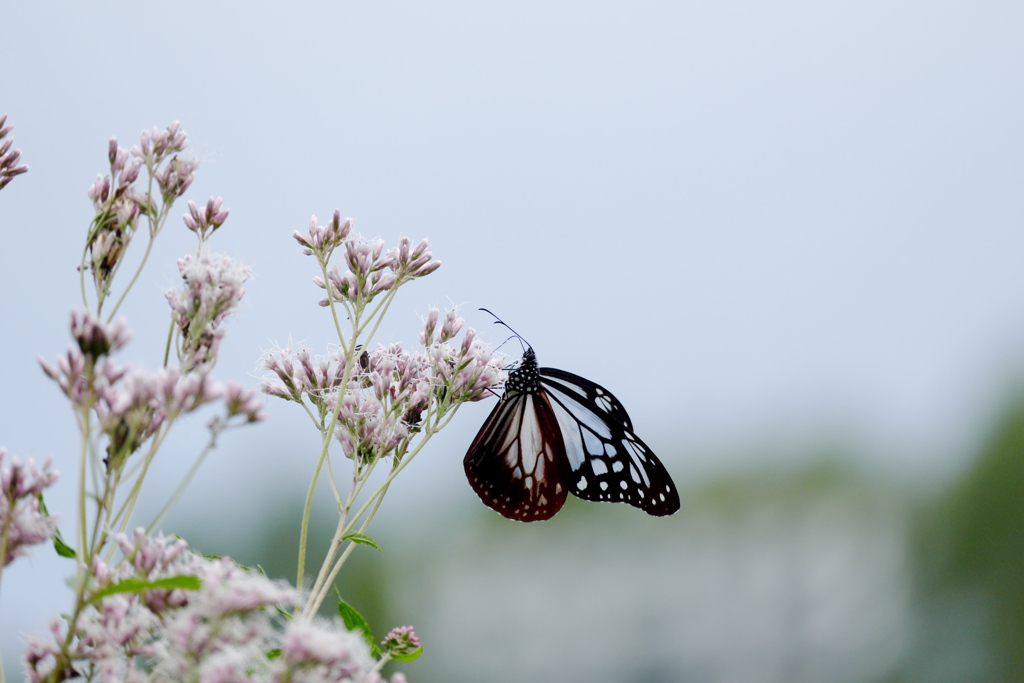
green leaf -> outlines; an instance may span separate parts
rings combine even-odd
[[[54,537],[54,548],[59,556],[67,558],[76,558],[78,553],[64,542],[59,531],[57,531]]]
[[[356,532],[352,532],[344,536],[342,540],[349,540],[355,543],[367,545],[383,553],[382,549],[373,538],[367,535]]]
[[[407,662],[415,660],[421,656],[423,652],[423,647],[421,646],[410,652],[402,653],[391,653],[391,659],[395,661]]]
[[[277,659],[281,657],[282,652],[280,648],[276,648],[267,652],[266,655],[267,659],[272,661]]]
[[[56,528],[54,536],[54,548],[59,556],[69,558],[75,558],[77,555],[76,551],[65,543],[59,530]],[[50,516],[41,492],[38,497],[40,511],[46,516]]]
[[[231,560],[235,565],[245,571],[250,572],[257,571],[264,576],[266,576],[266,572],[258,564],[255,570],[252,568]],[[224,556],[213,554],[202,553],[200,556],[206,559],[217,561],[224,559]],[[182,538],[180,536],[174,535],[178,538]]]
[[[199,577],[188,575],[180,575],[151,581],[131,578],[123,580],[117,584],[106,588],[92,595],[91,602],[96,602],[110,595],[121,593],[140,593],[145,590],[156,589],[170,589],[197,590],[203,585]]]
[[[357,610],[347,603],[342,600],[339,594],[338,599],[338,606],[339,614],[346,628],[350,631],[354,631],[361,632],[370,647],[374,657],[378,657],[381,653],[380,649],[375,640],[368,624],[364,618]]]

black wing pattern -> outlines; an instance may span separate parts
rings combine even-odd
[[[666,469],[632,429],[632,424],[622,404],[608,390],[582,377],[558,369],[538,368],[533,350],[528,348],[519,367],[510,372],[505,394],[492,411],[467,452],[464,465],[469,482],[484,503],[507,518],[525,521],[549,519],[563,506],[567,491],[585,500],[624,502],[657,516],[670,515],[679,509],[679,495]]]
[[[471,485],[485,504],[509,519],[532,521],[550,518],[563,506],[567,493],[564,444],[555,414],[544,395],[526,392],[513,395],[508,392],[492,411],[471,446],[464,460],[465,471]]]
[[[554,381],[549,380],[547,367],[540,370],[540,382],[549,397],[561,430],[567,462],[571,473],[568,482],[570,492],[584,500],[624,502],[656,516],[668,515],[677,511],[680,505],[678,493],[667,471],[651,450],[634,432],[622,406],[608,391],[590,381],[560,370]],[[581,379],[581,387],[596,389],[600,405],[577,391],[565,390],[566,383]],[[626,419],[617,419],[619,413]]]
[[[598,407],[599,411],[606,413],[617,421],[623,424],[627,429],[632,430],[632,425],[629,417],[624,407],[612,394],[599,385],[578,375],[554,368],[539,368],[542,383],[549,387],[570,395],[579,395]]]

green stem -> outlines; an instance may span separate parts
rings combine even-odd
[[[150,447],[145,457],[143,466],[136,478],[128,495],[118,512],[111,520],[111,527],[118,526],[116,533],[123,533],[128,525],[131,515],[138,500],[145,477],[149,467],[177,415],[168,415],[167,419],[162,427],[154,436]],[[111,557],[114,550],[112,546],[110,553]]]
[[[311,597],[319,594],[324,588],[325,570],[331,563],[340,544],[341,534],[346,525],[348,513],[356,494],[356,484],[359,476],[354,476],[348,500],[341,508],[339,520],[335,533],[328,547],[328,553],[310,593]],[[310,610],[311,600],[300,610],[306,614],[306,619],[311,619],[316,613],[316,609]]]
[[[344,350],[345,368],[339,387],[338,399],[327,427],[322,433],[322,449],[309,486],[304,507],[300,533],[300,541],[296,585],[301,586],[304,579],[308,537],[308,530],[314,493],[324,462],[327,458],[331,440],[338,421],[339,403],[344,398],[345,389],[350,381],[354,370],[359,361],[355,353],[358,340],[358,317],[353,314],[349,317],[353,325],[353,334],[347,344],[341,334],[340,325],[337,319],[329,282],[327,282],[328,299],[342,346]],[[327,277],[326,266],[321,262],[321,269],[326,282]],[[302,608],[297,603],[296,612]],[[332,486],[336,488],[332,475]]]
[[[300,535],[300,543],[297,572],[296,586],[301,588],[304,578],[309,524],[313,499],[320,471],[327,456],[330,444],[330,437],[324,433],[321,453],[314,471],[307,494],[302,517]],[[337,420],[337,410],[333,410],[331,423],[328,431],[332,432]],[[299,611],[300,606],[298,602],[296,612]]]
[[[374,337],[387,311],[397,292],[397,288],[393,288],[387,292],[383,301],[382,300],[367,319],[367,325],[370,321],[375,320],[374,326],[367,338],[368,340]],[[359,329],[357,333],[361,333],[363,330]]]
[[[13,516],[9,516],[3,525],[2,532],[0,532],[0,586],[2,586],[2,578],[3,572],[7,559],[7,554],[9,542],[10,528],[13,522]],[[13,512],[14,501],[10,500],[11,512]],[[2,665],[0,665],[0,675],[2,675]]]
[[[351,554],[356,544],[349,540],[349,544],[333,566],[318,589],[314,587],[306,614],[315,614],[320,608],[344,563]],[[365,533],[382,501],[388,485],[384,485],[382,491],[369,515],[360,529],[360,533]],[[332,541],[332,551],[341,546],[347,533],[343,531],[340,537],[336,534],[337,541]],[[340,521],[339,528],[345,527],[344,520]],[[324,569],[329,563],[325,561]],[[353,522],[359,519],[355,518]]]
[[[128,284],[125,288],[109,315],[106,321],[111,322],[140,275],[145,266],[151,252],[156,236],[159,232],[159,227],[154,231],[151,229],[148,243],[141,262],[137,268]],[[113,272],[110,279],[113,280]]]
[[[80,450],[79,474],[78,521],[76,533],[77,537],[77,553],[80,567],[86,567],[86,559],[85,555],[88,539],[86,478],[88,454],[88,444],[90,437],[91,420],[87,411],[83,408],[83,417],[82,421],[83,427]]]
[[[318,261],[325,284],[328,304],[339,340],[344,351],[346,366],[339,386],[338,403],[343,400],[346,388],[358,363],[356,352],[359,338],[372,320],[373,326],[366,338],[366,344],[374,337],[386,312],[394,298],[397,287],[390,289],[363,322],[364,306],[358,305],[350,309],[345,301],[335,302],[328,274],[326,261]],[[301,525],[299,554],[296,585],[301,586],[304,580],[309,526],[314,492],[325,461],[327,461],[330,482],[336,498],[340,503],[340,496],[328,457],[329,446],[337,425],[340,406],[336,404],[330,423],[323,432],[323,447],[307,492]],[[325,560],[314,584],[313,595],[326,594],[325,573],[344,535],[344,530],[353,526],[355,520],[347,516],[351,507],[375,466],[376,460],[367,472],[355,476],[353,482],[354,490],[345,504],[341,506],[339,524]],[[352,335],[347,341],[342,331],[337,309],[339,302],[343,307],[352,326]],[[304,611],[309,615],[315,614],[317,609],[308,610],[311,603],[307,601],[305,611],[300,604],[296,604],[296,615]],[[351,544],[338,561],[337,569],[329,575],[334,576],[351,551]],[[365,504],[356,519],[366,511]],[[317,603],[317,608],[324,598],[320,597]]]
[[[110,517],[113,505],[113,500],[119,481],[118,474],[108,472],[104,479],[102,496],[97,499],[97,512],[94,523],[92,540],[87,556],[91,558],[98,554],[106,541],[106,534],[103,530],[104,516],[106,523],[106,529],[110,529]]]
[[[341,328],[341,324],[338,318],[332,287],[328,274],[327,261],[317,259],[321,269],[321,273],[325,283],[325,288],[328,304],[335,327],[337,336],[340,342],[344,345],[344,335]],[[353,323],[353,328],[355,325],[353,311],[349,310],[346,304],[345,308],[349,318]]]
[[[301,398],[296,402],[300,404],[311,420],[321,433],[325,429],[325,425],[323,424],[322,419],[314,415],[312,411],[306,403]]]
[[[68,631],[59,651],[55,657],[55,665],[47,680],[56,683],[63,680],[63,673],[70,667],[71,661],[68,651],[77,632],[77,620],[86,606],[85,593],[87,582],[87,571],[85,565],[80,565],[75,576],[75,607],[73,613],[69,619],[65,616],[68,624]]]
[[[323,590],[325,594],[329,585],[325,580],[333,561],[337,550],[343,542],[351,509],[380,459],[376,458],[364,472],[358,469],[353,473],[353,480],[349,495],[344,504],[340,506],[340,518],[334,535],[329,545],[328,553],[323,562],[310,596],[314,596]]]
[[[85,281],[86,263],[90,240],[87,238],[86,246],[83,252],[79,268],[80,276],[80,287],[82,298],[83,306],[86,310],[89,308]],[[92,235],[90,232],[90,239]]]
[[[380,660],[378,660],[372,669],[367,674],[367,680],[371,678],[375,673],[379,673],[382,669],[392,658],[389,653],[383,653]],[[382,681],[386,678],[381,677]]]
[[[425,430],[423,439],[389,474],[385,480],[371,496],[355,515],[349,516],[349,521],[340,534],[336,533],[332,543],[332,547],[341,539],[348,535],[371,506],[368,514],[359,529],[359,533],[365,533],[381,504],[392,481],[416,456],[424,447],[431,437],[449,424],[457,411],[457,404],[446,416],[435,416],[436,423]],[[328,587],[332,585],[342,566],[356,545],[351,541],[322,582],[318,576],[319,591],[315,586],[306,608],[307,614],[315,614],[322,604],[328,593]],[[328,566],[325,561],[324,569]],[[367,481],[365,476],[363,482]]]
[[[359,520],[376,498],[382,494],[394,479],[416,456],[424,447],[432,436],[449,424],[457,411],[457,405],[442,419],[439,415],[435,418],[439,421],[424,432],[424,437],[408,456],[402,459],[399,465],[392,470],[379,488],[371,496],[355,516],[351,517],[350,528],[346,529],[345,534],[351,531],[351,527]]]
[[[214,432],[211,436],[210,440],[204,447],[186,474],[182,481],[164,506],[151,523],[147,529],[147,534],[152,534],[160,525],[179,500],[208,454],[216,445],[217,432]]]
[[[175,327],[175,323],[173,315],[172,316],[169,327],[167,340],[163,362],[163,367],[167,368],[169,361],[169,357],[173,341],[173,335]]]
[[[342,498],[335,481],[331,459],[328,455],[325,462],[328,470],[328,481],[335,496],[335,499],[340,509],[342,505]]]

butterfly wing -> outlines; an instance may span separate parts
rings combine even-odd
[[[568,468],[566,482],[570,492],[583,500],[625,502],[655,516],[671,515],[681,507],[678,493],[667,471],[651,450],[634,432],[622,405],[609,391],[590,381],[560,370],[540,368],[541,395],[545,395],[561,431]]]
[[[632,430],[631,420],[622,404],[609,392],[599,385],[585,378],[566,371],[554,368],[540,368],[539,373],[543,376],[546,385],[570,396],[579,396],[594,404],[628,429]]]
[[[549,519],[563,506],[567,493],[565,478],[565,446],[560,427],[551,403],[543,392],[508,392],[494,408],[471,445],[464,459],[464,467],[470,484],[484,503],[507,518],[526,522]]]

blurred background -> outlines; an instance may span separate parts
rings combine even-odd
[[[315,267],[289,236],[338,207],[367,237],[429,239],[442,269],[402,290],[377,340],[413,343],[428,308],[455,304],[495,344],[506,337],[477,306],[493,309],[534,345],[541,363],[590,377],[614,392],[682,490],[683,508],[671,518],[654,519],[633,508],[574,501],[549,523],[512,523],[483,508],[465,480],[460,460],[492,404],[469,405],[397,481],[372,531],[385,552],[362,548],[341,578],[340,590],[382,636],[393,625],[414,623],[426,649],[420,661],[400,666],[412,681],[1024,681],[1024,229],[1024,43],[1019,39],[1024,6],[1007,1],[671,2],[198,3],[187,0],[169,5],[120,2],[4,4],[0,107],[31,170],[0,192],[0,356],[7,359],[0,394],[0,443],[19,458],[54,456],[65,474],[47,503],[72,521],[77,441],[70,410],[34,360],[66,349],[68,310],[80,304],[76,269],[92,210],[85,190],[106,167],[107,139],[134,145],[141,129],[180,120],[203,164],[187,198],[223,197],[232,214],[213,247],[254,267],[243,308],[223,346],[216,377],[255,385],[262,351],[297,340],[320,352],[331,342],[331,327],[311,282]],[[317,437],[295,406],[273,402],[266,423],[226,435],[166,525],[196,546],[292,579],[302,495],[317,455]],[[0,603],[0,648],[10,680],[18,680],[23,639],[70,605],[69,565],[42,546],[5,570]],[[124,312],[136,337],[120,358],[151,369],[160,364],[168,313],[162,292],[178,283],[175,260],[192,249],[191,234],[172,220]],[[156,513],[204,441],[201,416],[164,447],[140,522]],[[319,499],[320,527],[331,529],[332,502]]]

